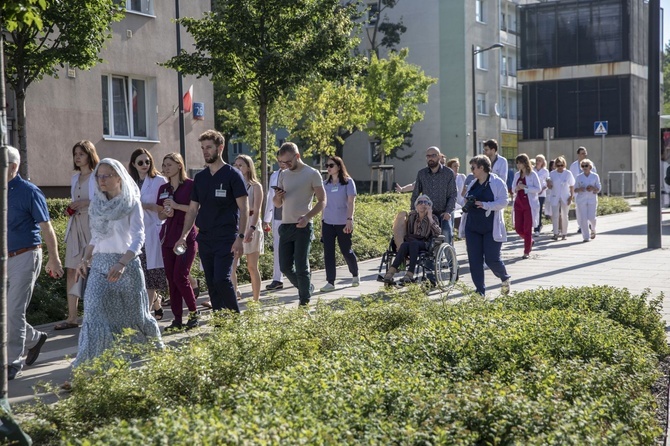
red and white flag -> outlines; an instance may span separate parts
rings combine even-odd
[[[185,113],[189,113],[192,111],[193,95],[193,85],[191,85],[187,92],[184,94],[183,99],[183,112]]]

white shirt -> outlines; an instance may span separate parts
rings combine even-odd
[[[571,164],[569,169],[575,179],[584,171],[581,167],[581,162],[580,160],[576,160]],[[597,173],[597,170],[594,164],[592,164],[592,170],[591,168],[592,173]]]
[[[547,169],[543,167],[540,170],[534,169],[539,178],[541,187],[543,190],[538,195],[538,197],[546,197],[547,193],[547,181],[546,181],[549,176],[549,173]]]
[[[492,169],[491,167],[492,172],[496,174],[505,184],[507,184],[508,172],[508,164],[507,159],[499,155],[496,155],[496,159],[494,163],[492,160]]]
[[[574,186],[575,182],[574,178],[571,172],[567,169],[560,173],[556,170],[551,171],[549,177],[553,185],[549,195],[549,201],[552,206],[557,206],[560,201],[567,204],[567,200],[571,197],[570,186]]]
[[[90,244],[94,245],[93,254],[98,253],[105,253],[124,254],[129,250],[133,252],[137,255],[141,252],[141,248],[144,243],[144,229],[143,212],[139,201],[126,217],[111,222],[111,230],[109,235],[103,239],[98,238],[96,234],[92,232],[92,238]]]
[[[263,222],[268,223],[272,222],[274,215],[274,207],[273,198],[275,194],[275,190],[271,186],[277,186],[278,182],[279,174],[282,170],[275,170],[271,175],[269,181],[269,186],[267,193],[267,198],[265,212],[263,219]],[[281,219],[276,221],[281,222]]]
[[[575,188],[585,188],[589,186],[595,187],[599,192],[601,189],[601,185],[599,175],[595,173],[590,173],[587,177],[587,175],[583,173],[578,175],[575,181]],[[591,191],[585,191],[577,194],[575,199],[577,203],[586,202],[597,202],[598,194]]]
[[[157,212],[143,208],[144,213],[145,239],[145,247],[147,262],[147,269],[155,269],[164,267],[159,233],[162,225],[165,221],[159,219]],[[157,175],[152,178],[147,175],[144,180],[140,192],[140,199],[143,204],[156,204],[158,197],[158,190],[163,184],[167,183],[167,179],[161,175]]]

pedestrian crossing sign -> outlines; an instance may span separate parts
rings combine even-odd
[[[595,121],[594,124],[594,136],[603,136],[608,134],[608,121]]]

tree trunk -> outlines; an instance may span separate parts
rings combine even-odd
[[[260,149],[261,153],[261,184],[266,194],[269,186],[268,176],[267,147],[267,114],[268,102],[262,88],[259,100],[259,111],[261,138],[261,145]],[[262,201],[260,218],[265,214],[266,200]]]
[[[343,159],[343,149],[347,138],[351,136],[354,132],[347,130],[343,131],[341,128],[337,135],[341,138],[344,142],[340,143],[339,138],[334,138],[333,143],[335,147],[335,155]]]
[[[19,79],[15,92],[17,103],[17,119],[19,150],[21,157],[21,162],[19,168],[19,172],[22,177],[27,180],[30,180],[28,163],[27,148],[26,116],[26,110],[25,106],[26,92],[25,83],[23,79]]]

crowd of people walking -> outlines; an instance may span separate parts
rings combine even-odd
[[[304,163],[296,143],[283,143],[277,154],[278,169],[271,175],[267,191],[257,179],[253,158],[239,154],[231,165],[223,161],[224,137],[212,129],[198,137],[206,167],[190,179],[182,155],[173,152],[164,156],[159,170],[150,151],[140,147],[132,153],[127,167],[113,158],[100,159],[91,141],[78,141],[72,149],[73,169],[68,225],[65,234],[66,254],[63,266],[58,256],[57,242],[42,192],[18,175],[19,155],[17,149],[9,148],[9,272],[8,305],[10,333],[8,348],[10,380],[17,376],[24,364],[34,363],[47,336],[26,324],[25,313],[41,264],[42,236],[50,254],[46,269],[53,278],[67,277],[68,317],[53,328],[60,331],[79,327],[78,300],[85,301],[75,368],[103,354],[126,329],[133,329],[135,340],[164,347],[158,323],[164,316],[160,293],[167,293],[173,320],[163,333],[198,327],[200,316],[196,301],[200,286],[189,274],[198,253],[213,309],[240,312],[237,269],[244,255],[251,284],[253,302],[261,297],[260,257],[264,252],[264,232],[273,234],[273,277],[265,290],[274,291],[284,288],[284,276],[297,290],[300,306],[308,305],[314,292],[309,261],[315,221],[319,214],[326,278],[320,292],[336,291],[336,243],[346,263],[353,288],[360,285],[358,261],[353,244],[357,188],[341,157],[329,156],[324,174]],[[484,154],[469,159],[470,175],[459,174],[460,162],[457,158],[447,160],[436,146],[426,149],[426,167],[418,171],[415,182],[395,189],[399,192],[412,192],[410,209],[395,218],[402,235],[395,241],[397,253],[383,280],[391,284],[403,263],[407,265],[401,284],[413,282],[418,259],[436,236],[453,245],[454,226],[465,241],[471,276],[477,293],[485,295],[485,264],[501,282],[502,293],[510,292],[510,277],[501,258],[502,244],[508,239],[503,216],[511,197],[514,229],[523,241],[523,259],[528,259],[542,227],[542,214],[551,216],[553,240],[568,236],[568,208],[575,200],[579,228],[585,243],[596,237],[596,211],[601,182],[583,146],[577,152],[578,158],[569,169],[563,155],[552,161],[553,169],[547,169],[545,157],[538,154],[533,163],[526,154],[517,155],[510,189],[507,185],[508,165],[495,140],[484,142]],[[184,304],[189,312],[184,325]]]

